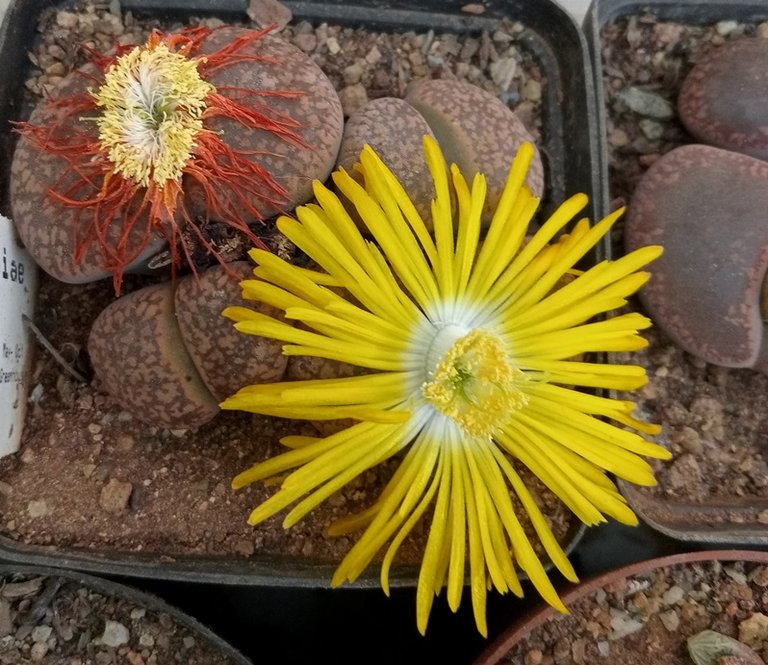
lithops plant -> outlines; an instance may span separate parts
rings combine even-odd
[[[501,196],[509,168],[519,147],[526,142],[533,143],[533,139],[521,121],[507,105],[490,93],[472,84],[456,80],[419,79],[409,86],[405,100],[419,112],[428,124],[448,162],[454,163],[469,180],[477,173],[485,174],[488,189],[483,218],[487,224]],[[536,149],[525,181],[535,196],[541,197],[544,189],[543,165],[539,153]]]
[[[10,188],[12,215],[21,238],[39,266],[57,279],[70,283],[83,283],[106,277],[110,274],[98,242],[88,242],[90,223],[80,207],[64,203],[56,193],[69,194],[73,188],[82,190],[79,174],[68,166],[66,148],[61,155],[38,149],[32,140],[26,138],[19,141],[11,163]],[[163,236],[148,232],[148,219],[145,213],[134,220],[128,233],[120,239],[120,225],[109,225],[106,230],[105,245],[123,244],[125,270],[129,271],[163,248],[166,242]],[[97,133],[95,124],[82,122],[65,108],[47,102],[38,104],[29,118],[29,127],[47,127],[54,142],[68,143],[78,134],[83,141],[97,140]],[[64,78],[57,91],[61,97],[70,98],[82,93],[88,82],[88,76],[94,76],[99,72],[93,66]]]
[[[142,47],[119,47],[112,57],[91,53],[91,65],[66,77],[55,99],[39,103],[28,122],[15,125],[22,137],[13,161],[10,186],[13,215],[24,244],[43,269],[64,282],[84,282],[111,274],[118,293],[124,271],[153,250],[163,238],[168,240],[175,268],[189,251],[189,238],[214,252],[202,228],[209,222],[221,222],[244,234],[255,246],[264,246],[249,224],[280,212],[287,212],[310,197],[312,178],[324,179],[333,167],[341,138],[343,119],[339,100],[329,80],[308,56],[264,30],[198,28],[171,35],[154,33]]]
[[[728,367],[752,367],[768,373],[768,354],[764,342],[764,312],[762,295],[768,262],[768,226],[765,219],[768,206],[768,163],[729,151],[702,145],[687,145],[669,152],[653,164],[637,186],[631,201],[625,229],[625,241],[628,252],[649,243],[662,244],[664,253],[655,265],[654,278],[640,296],[655,322],[683,349],[711,363]]]
[[[425,119],[415,108],[402,99],[387,97],[370,101],[353,114],[346,123],[336,166],[346,170],[358,180],[362,179],[358,171],[354,168],[365,145],[370,145],[389,167],[407,192],[421,216],[430,222],[429,210],[436,193],[420,146],[423,136],[433,134]],[[354,206],[347,206],[352,211]]]
[[[218,402],[248,383],[261,383],[279,380],[285,371],[287,360],[281,353],[282,345],[278,342],[258,337],[250,339],[236,332],[229,321],[220,316],[224,307],[242,303],[238,279],[244,279],[252,273],[252,265],[243,261],[224,267],[216,266],[199,275],[144,288],[117,299],[96,318],[89,335],[88,350],[95,373],[102,387],[124,408],[148,424],[170,428],[194,428],[207,422],[219,412]],[[275,317],[276,309],[259,303],[259,312]]]
[[[747,38],[733,41],[710,51],[696,64],[683,83],[678,99],[679,116],[689,132],[702,142],[768,160],[768,46],[768,39]]]

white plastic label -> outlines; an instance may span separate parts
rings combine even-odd
[[[22,319],[23,314],[32,317],[36,292],[36,267],[27,253],[18,246],[12,222],[0,214],[0,457],[18,450],[26,410],[30,354],[31,350],[28,331]]]

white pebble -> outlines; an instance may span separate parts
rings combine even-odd
[[[329,37],[326,42],[326,45],[330,54],[334,55],[338,54],[341,50],[338,40],[334,37]]]
[[[101,641],[104,645],[112,647],[118,647],[128,643],[130,635],[128,629],[122,624],[118,622],[107,620],[105,623],[104,633],[101,637]]]
[[[739,26],[738,22],[734,20],[727,20],[725,21],[721,21],[716,24],[716,29],[719,35],[723,36],[727,36],[734,32]]]
[[[45,657],[48,652],[48,647],[46,643],[36,643],[31,646],[30,652],[30,657],[33,662],[41,662]]]
[[[657,140],[663,137],[664,131],[664,126],[660,123],[654,120],[648,118],[644,118],[639,121],[639,126],[645,137],[651,140]]]
[[[34,643],[45,643],[50,638],[52,631],[52,627],[50,626],[41,625],[36,627],[32,630],[31,637]]]
[[[660,619],[665,628],[670,632],[675,632],[679,628],[680,622],[680,618],[677,612],[673,610],[668,610],[670,611],[660,613],[659,616]]]
[[[624,89],[618,94],[618,98],[631,110],[640,115],[661,120],[671,119],[675,114],[673,106],[665,99],[658,94],[630,86]]]
[[[612,629],[608,639],[617,640],[634,633],[643,628],[643,623],[635,619],[626,612],[612,608],[610,609],[611,619],[610,624]]]
[[[663,602],[667,605],[671,605],[679,603],[683,598],[685,594],[684,590],[680,586],[675,585],[667,590],[662,597]]]

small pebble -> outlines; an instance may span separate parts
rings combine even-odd
[[[358,63],[354,63],[348,66],[343,70],[342,75],[344,80],[347,85],[353,85],[360,82],[364,71],[364,69],[362,65]]]
[[[639,126],[644,135],[650,140],[657,140],[663,137],[664,131],[664,125],[654,120],[647,118],[639,120]]]
[[[250,0],[247,11],[249,18],[261,27],[265,27],[276,23],[278,30],[282,30],[292,19],[292,11],[285,5],[277,0]]]
[[[380,61],[382,57],[380,50],[378,49],[376,45],[373,45],[364,58],[369,65],[374,65]]]
[[[728,36],[739,28],[739,22],[732,20],[724,20],[726,21],[721,21],[716,24],[716,30],[719,35],[724,36]]]
[[[507,91],[510,87],[517,73],[518,68],[518,64],[516,59],[512,57],[506,57],[491,63],[489,67],[493,82],[503,91]]]
[[[461,12],[477,15],[483,14],[486,10],[485,6],[480,3],[470,3],[461,7]]]
[[[569,640],[563,638],[556,642],[553,649],[553,654],[554,660],[557,665],[563,665],[569,661],[571,652]]]
[[[625,146],[629,144],[630,142],[629,136],[627,134],[623,129],[615,128],[609,131],[608,138],[610,143],[613,147],[620,148]]]
[[[293,43],[301,50],[306,53],[310,53],[316,50],[317,44],[317,36],[313,33],[302,33],[294,36]]]
[[[675,585],[670,588],[663,594],[662,599],[665,605],[671,605],[678,604],[684,597],[685,593],[683,589],[679,586]]]
[[[526,653],[524,661],[525,665],[541,665],[543,658],[543,653],[538,649],[532,649]]]
[[[130,638],[129,631],[122,623],[106,619],[104,631],[100,639],[105,646],[116,647],[127,644]]]
[[[67,29],[72,29],[76,27],[79,20],[78,15],[71,12],[65,11],[58,11],[56,17],[56,22],[58,26]]]
[[[662,623],[666,629],[670,632],[674,632],[678,629],[680,622],[680,618],[677,612],[673,610],[668,610],[670,611],[663,612],[659,614],[659,618]]]
[[[745,585],[747,582],[747,576],[741,571],[729,566],[723,569],[726,575],[739,585]]]
[[[36,627],[32,630],[31,637],[34,643],[46,643],[51,636],[53,630],[51,626],[41,625]]]
[[[608,638],[612,640],[617,640],[634,633],[642,629],[645,624],[633,618],[629,613],[612,607],[610,610],[611,617],[610,621],[611,631]]]
[[[522,92],[524,98],[529,101],[537,103],[541,100],[542,94],[542,89],[541,82],[532,78],[527,80],[523,87]]]
[[[51,511],[45,499],[40,499],[38,500],[33,500],[28,503],[27,510],[29,517],[33,519],[50,515]]]
[[[656,93],[648,92],[636,87],[631,86],[622,90],[617,97],[630,109],[636,113],[643,116],[660,120],[668,120],[674,117],[675,113],[673,106],[665,99]]]
[[[341,50],[338,40],[334,37],[329,37],[326,42],[326,46],[330,54],[334,55],[338,54]]]
[[[30,657],[33,662],[40,662],[44,659],[48,652],[49,648],[46,643],[36,643],[31,646],[30,652]]]
[[[753,614],[747,619],[739,623],[739,641],[743,642],[751,647],[758,648],[762,647],[762,642],[768,640],[768,616],[762,613],[758,612]]]
[[[126,511],[133,488],[132,482],[122,481],[112,477],[107,484],[102,488],[99,499],[99,504],[107,513],[117,514]]]
[[[366,104],[368,100],[367,92],[365,88],[362,84],[358,83],[357,84],[346,86],[339,91],[339,97],[345,117],[349,117]]]

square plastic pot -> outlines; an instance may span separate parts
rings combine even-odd
[[[555,3],[548,0],[493,0],[483,3],[485,11],[479,15],[462,11],[463,1],[427,0],[415,1],[335,0],[327,2],[285,2],[292,9],[295,21],[327,22],[382,31],[479,33],[483,30],[493,31],[503,16],[523,23],[526,28],[520,45],[532,54],[548,80],[544,90],[541,151],[545,158],[545,179],[548,184],[543,211],[575,192],[586,192],[591,198],[598,189],[600,169],[597,162],[594,81],[583,35],[571,17]],[[161,552],[87,551],[72,548],[28,545],[0,535],[0,558],[24,563],[57,566],[106,574],[213,583],[302,587],[328,587],[334,566],[258,554],[245,558],[192,556],[170,557]],[[20,118],[20,101],[26,75],[25,66],[6,68],[0,80],[0,212],[9,217],[8,170],[15,140],[7,123]],[[245,19],[246,0],[168,0],[123,0],[121,8],[143,15],[178,18],[188,15],[214,15],[226,20]],[[40,5],[32,0],[12,1],[0,30],[0,58],[3,62],[25,63],[28,46],[33,42]],[[0,321],[0,343],[11,334],[2,327],[10,320],[23,342],[14,370],[18,374],[5,404],[15,416],[11,429],[18,435],[24,423],[23,405],[26,399],[30,344],[20,331],[17,312]],[[0,295],[17,291],[33,302],[34,263],[9,239],[0,250],[24,263],[27,282],[22,286],[0,279]],[[391,586],[416,586],[416,567],[400,567],[393,570],[390,579]],[[378,587],[378,571],[372,570],[355,583],[359,587]],[[574,547],[583,529],[575,525],[564,544],[569,551]],[[597,208],[592,204],[587,212],[593,219]]]
[[[712,25],[722,21],[736,21],[742,23],[757,23],[768,20],[768,5],[760,0],[750,2],[715,0],[594,0],[585,16],[584,29],[589,47],[595,79],[599,149],[597,157],[601,173],[600,188],[596,196],[599,217],[608,213],[611,199],[608,165],[607,109],[603,78],[602,46],[601,35],[604,26],[631,15],[652,13],[662,20],[694,25]],[[659,532],[679,540],[712,544],[751,545],[768,545],[768,527],[756,519],[755,514],[768,509],[768,498],[755,496],[720,496],[701,501],[668,500],[651,495],[637,487],[619,480],[619,489],[638,516]]]

